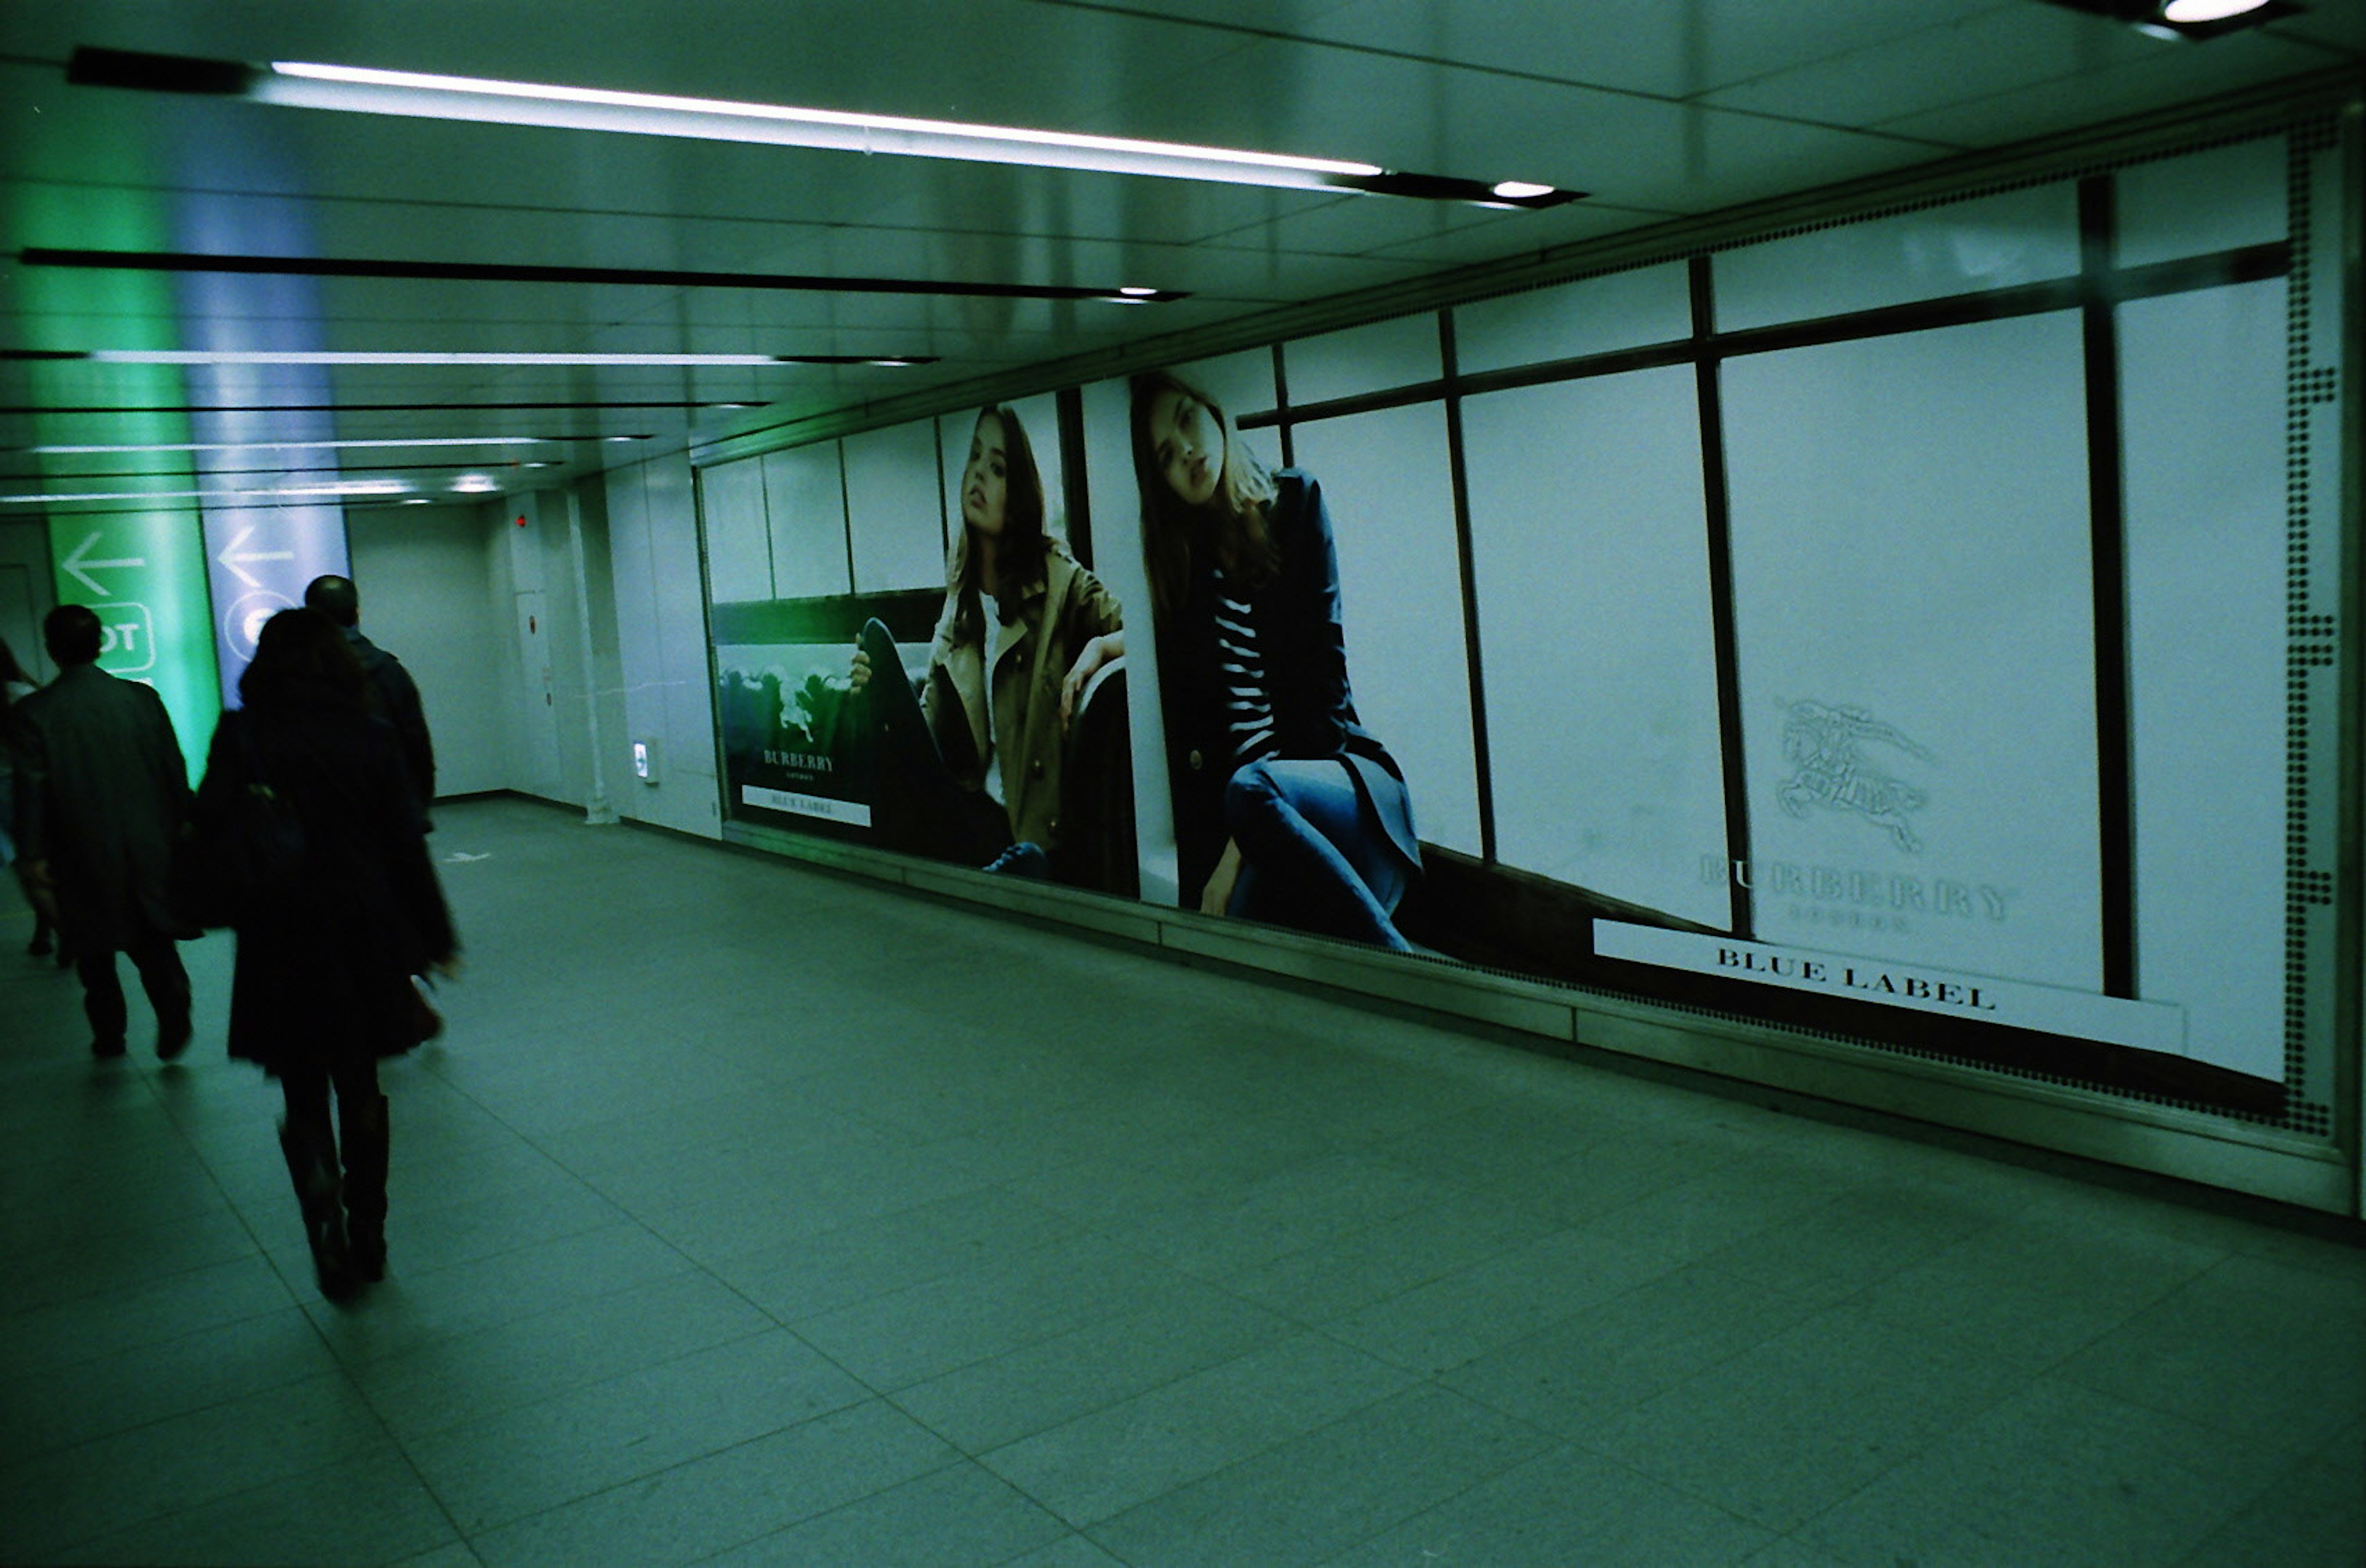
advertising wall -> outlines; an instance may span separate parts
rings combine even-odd
[[[1881,214],[708,467],[699,474],[727,817],[1028,877],[1763,1023],[2323,1136],[2331,1133],[2340,556],[2338,160],[2326,129],[2306,127],[2116,169]]]

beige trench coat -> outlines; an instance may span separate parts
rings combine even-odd
[[[964,788],[984,789],[986,669],[993,669],[995,745],[1013,842],[1033,842],[1048,852],[1058,842],[1064,731],[1060,713],[1061,687],[1086,642],[1121,628],[1121,606],[1094,576],[1055,542],[1045,561],[1045,577],[1023,592],[1018,618],[1006,626],[988,614],[988,648],[955,638],[952,628],[957,604],[951,594],[938,625],[921,704],[942,756],[971,759],[957,774]]]

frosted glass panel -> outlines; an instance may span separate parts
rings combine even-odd
[[[855,591],[870,592],[934,586],[943,582],[942,529],[933,421],[921,421],[847,437],[843,446]]]
[[[1043,492],[1046,528],[1056,537],[1066,539],[1066,505],[1055,396],[1048,394],[1019,400],[1008,406],[1021,426],[1034,459]],[[962,514],[961,487],[977,418],[976,409],[939,417],[935,423],[942,462],[944,507],[948,529],[958,529]],[[942,582],[946,570],[941,560],[934,581]]]
[[[745,459],[702,469],[699,478],[711,598],[719,603],[773,598],[764,496],[758,459]]]
[[[2136,886],[2136,968],[2139,996],[2187,1009],[2189,1055],[2263,1077],[2284,1077],[2282,1009],[2284,717],[2283,372],[2286,286],[2276,280],[2130,303],[2118,311],[2123,376]]]
[[[2090,553],[2079,318],[2063,312],[1736,359],[1724,367],[1735,616],[1756,931],[1764,940],[2095,991],[2101,981]]]
[[[776,597],[789,599],[843,594],[851,591],[845,507],[839,444],[825,442],[768,454],[761,458],[770,516]]]
[[[1404,771],[1421,839],[1475,855],[1481,849],[1458,558],[1443,408],[1425,404],[1297,426],[1297,459],[1320,480],[1333,520],[1341,585],[1342,614],[1352,690],[1360,718],[1385,743]]]
[[[2134,265],[2281,240],[2288,236],[2286,182],[2287,141],[2273,136],[2181,157],[2131,166],[2115,175],[2118,233],[2117,260]]]
[[[1722,876],[1702,875],[1726,860],[1721,750],[1703,507],[1696,389],[1692,370],[1673,367],[1469,398],[1463,416],[1499,857],[1506,863],[1723,931],[1732,908]]]
[[[1849,223],[1718,254],[1712,260],[1716,324],[1721,331],[1798,321],[2077,275],[2080,265],[2075,185],[2064,182],[1862,222]]]
[[[1442,372],[1438,321],[1434,312],[1424,312],[1288,343],[1283,361],[1289,400],[1295,407],[1438,379]]]
[[[1458,369],[1472,373],[1586,355],[1685,338],[1691,332],[1689,284],[1685,264],[1674,263],[1602,276],[1456,307],[1454,310]]]

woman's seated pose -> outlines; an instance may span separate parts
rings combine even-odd
[[[871,728],[879,740],[877,773],[882,836],[894,848],[1023,874],[1045,876],[1061,834],[1063,741],[1080,698],[1094,675],[1125,650],[1120,604],[1046,530],[1042,479],[1023,427],[1008,408],[989,406],[979,412],[961,483],[962,532],[951,556],[945,603],[918,695],[903,677],[891,633],[875,618],[863,627],[852,662],[852,689],[870,697]]]
[[[1158,660],[1182,894],[1207,913],[1244,916],[1412,952],[1391,918],[1420,865],[1410,800],[1399,764],[1358,718],[1348,682],[1332,529],[1317,482],[1301,469],[1268,473],[1242,446],[1222,410],[1205,393],[1167,373],[1138,375],[1132,383],[1132,445],[1156,620]]]

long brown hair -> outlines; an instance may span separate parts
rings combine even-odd
[[[1267,516],[1274,488],[1271,477],[1241,443],[1228,412],[1204,390],[1167,370],[1137,373],[1131,380],[1132,428],[1134,468],[1141,499],[1145,561],[1157,611],[1171,615],[1187,594],[1194,568],[1194,543],[1203,537],[1218,567],[1245,592],[1253,592],[1271,580],[1280,566]],[[1177,495],[1166,479],[1150,429],[1152,411],[1159,396],[1169,393],[1198,404],[1211,416],[1223,439],[1223,458],[1216,488],[1207,502],[1194,507]]]
[[[1052,544],[1045,528],[1045,500],[1041,474],[1024,427],[1008,406],[990,405],[981,408],[973,432],[988,418],[998,420],[1003,433],[1006,468],[1003,526],[997,542],[997,605],[1006,619],[1016,612],[1020,594],[1042,571]],[[953,631],[960,639],[984,641],[979,552],[965,522],[953,560],[951,587],[957,601]]]

